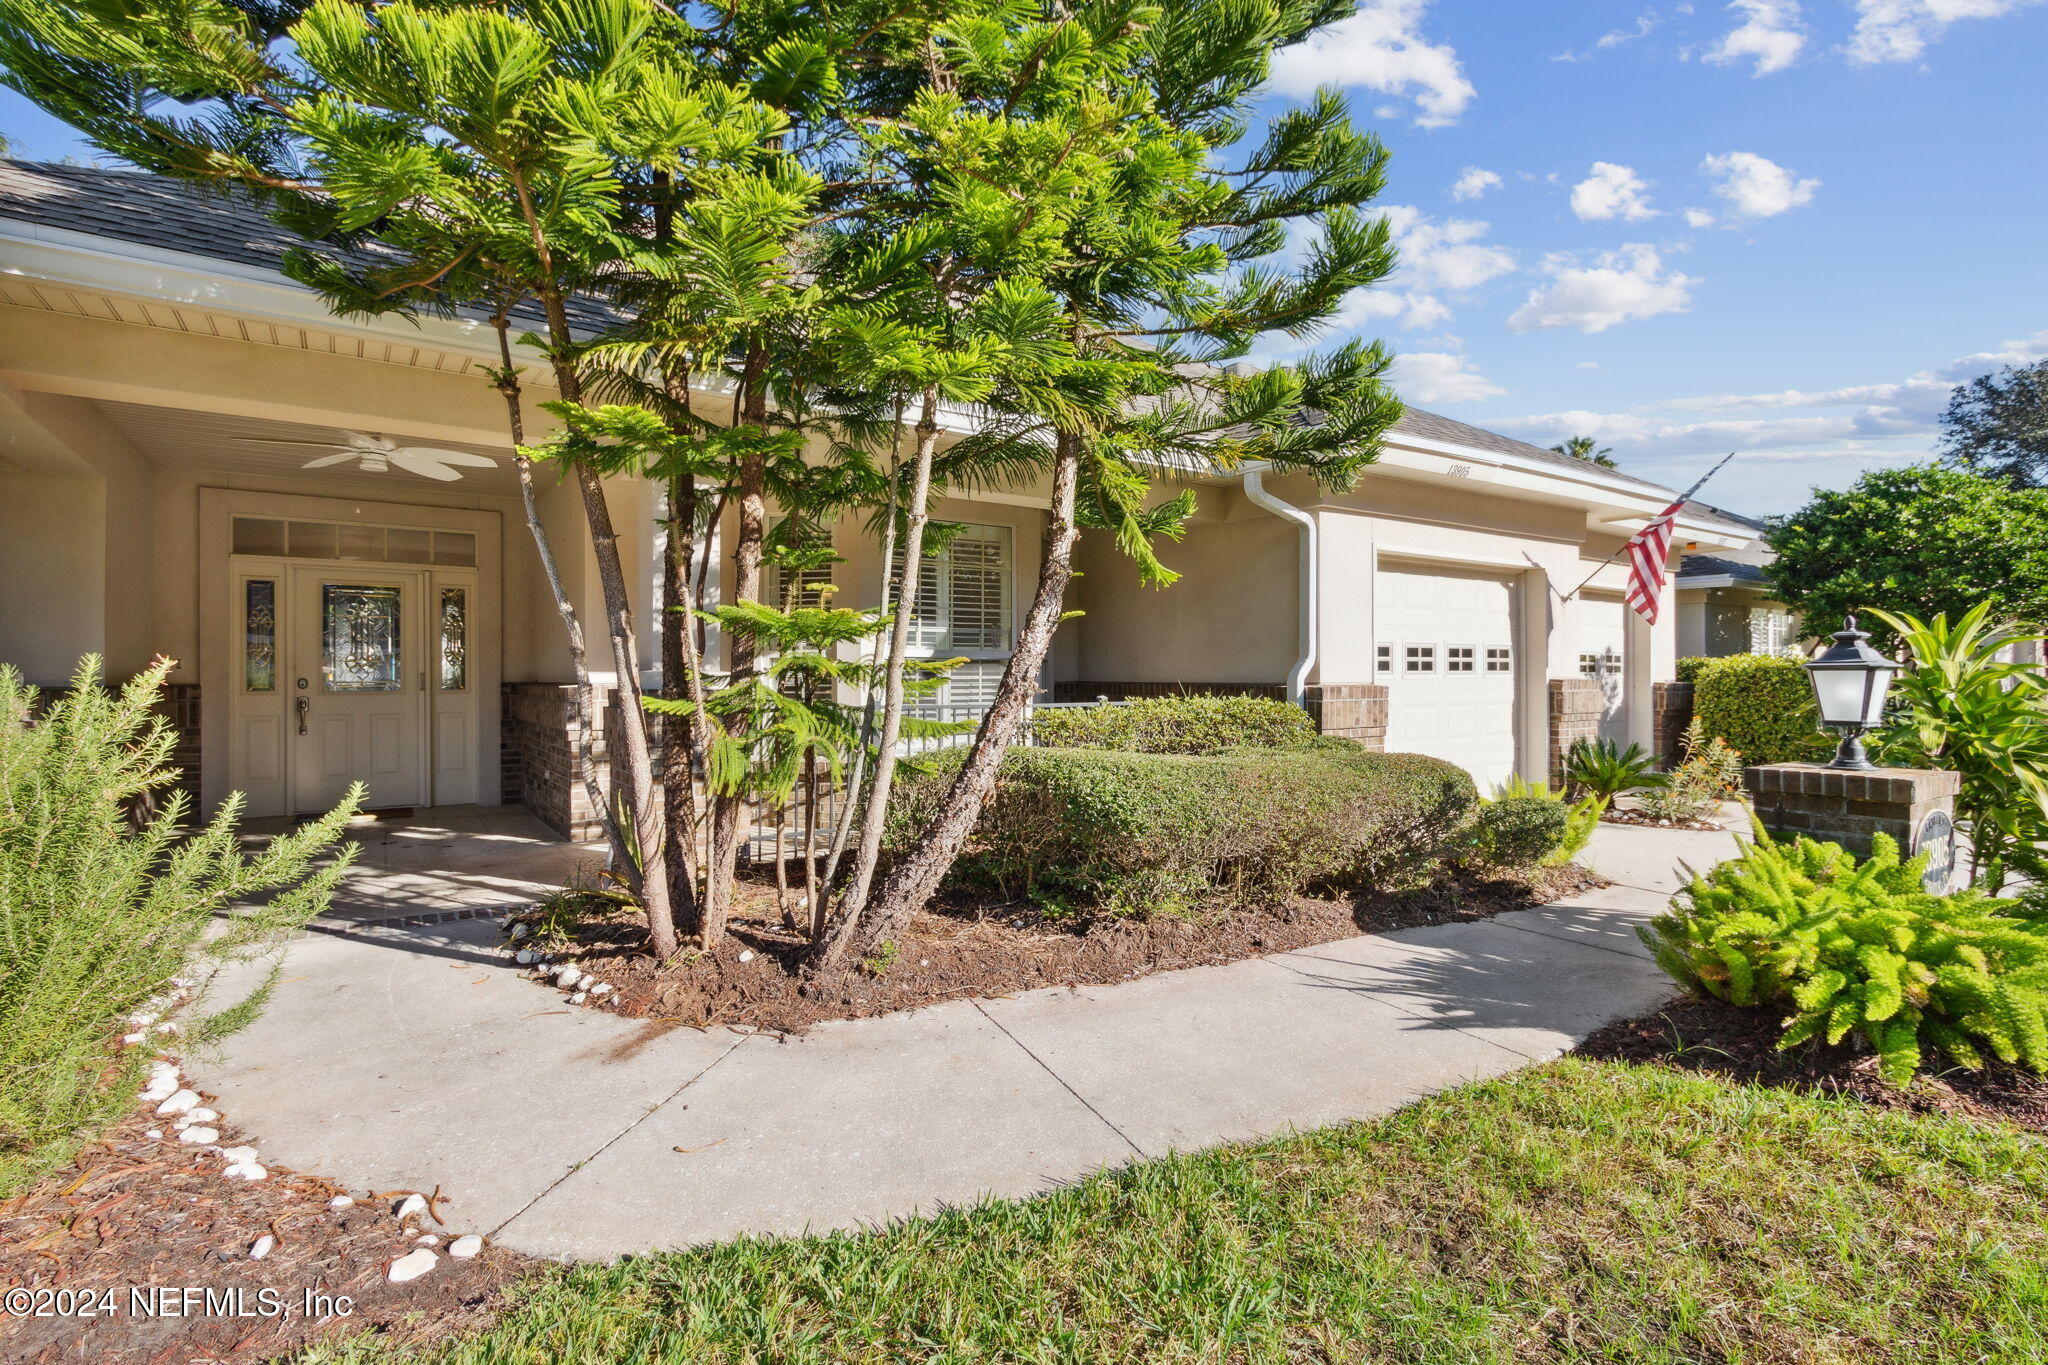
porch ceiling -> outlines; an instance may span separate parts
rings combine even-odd
[[[95,405],[143,453],[158,464],[189,469],[213,476],[247,475],[268,478],[288,478],[324,488],[404,501],[408,494],[430,489],[445,493],[501,497],[518,496],[517,476],[509,450],[441,439],[414,437],[399,429],[363,428],[397,443],[460,451],[493,459],[492,467],[463,467],[459,481],[445,482],[420,476],[393,466],[381,473],[365,472],[352,461],[319,469],[304,469],[306,463],[346,445],[346,433],[339,428],[104,400]],[[334,450],[264,443],[284,439],[333,444]]]

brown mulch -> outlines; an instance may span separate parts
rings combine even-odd
[[[1607,884],[1595,874],[1575,866],[1492,879],[1463,873],[1416,892],[1351,900],[1301,898],[1268,906],[1149,918],[1052,919],[1032,905],[942,905],[918,915],[890,961],[873,961],[830,982],[809,982],[799,972],[806,944],[780,922],[770,886],[749,884],[737,899],[729,939],[712,954],[688,953],[659,970],[643,949],[644,931],[634,911],[621,910],[583,921],[575,946],[563,955],[615,986],[619,1013],[667,1028],[734,1026],[794,1034],[820,1022],[866,1017],[964,998],[993,998],[1044,987],[1110,984],[1165,970],[1224,963],[1374,932],[1485,918]]]
[[[1736,1007],[1720,1001],[1681,998],[1659,1009],[1605,1026],[1588,1037],[1577,1049],[1579,1055],[1605,1060],[1658,1064],[1732,1080],[1842,1097],[1888,1109],[2001,1121],[2048,1133],[2048,1079],[1995,1061],[1978,1073],[1959,1068],[1929,1070],[1901,1089],[1878,1077],[1874,1055],[1847,1042],[1837,1047],[1811,1044],[1780,1052],[1775,1045],[1782,1031],[1782,1014],[1773,1010]]]
[[[139,1109],[65,1168],[0,1208],[0,1290],[53,1290],[69,1301],[30,1300],[52,1316],[0,1312],[0,1360],[28,1365],[173,1365],[258,1362],[316,1340],[375,1330],[411,1343],[480,1325],[494,1311],[505,1286],[534,1263],[488,1244],[478,1257],[464,1262],[441,1254],[456,1235],[484,1230],[464,1225],[459,1209],[440,1201],[414,1227],[441,1237],[440,1263],[422,1278],[395,1285],[385,1279],[389,1262],[413,1248],[413,1239],[391,1215],[392,1205],[410,1191],[346,1191],[323,1178],[271,1166],[268,1179],[252,1183],[221,1177],[222,1160],[176,1142],[168,1123]],[[248,1251],[267,1232],[277,1243],[265,1259],[249,1260]],[[345,1192],[359,1200],[353,1209],[329,1211],[326,1201]],[[153,1141],[144,1134],[154,1126],[168,1136]],[[247,1140],[224,1135],[226,1146]]]

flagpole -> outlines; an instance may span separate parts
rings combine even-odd
[[[1593,581],[1597,575],[1622,555],[1629,548],[1626,540],[1623,546],[1614,552],[1569,593],[1562,595],[1559,601],[1569,601]],[[1731,452],[1678,497],[1674,505],[1680,505],[1689,500],[1727,463],[1734,458],[1735,452]]]

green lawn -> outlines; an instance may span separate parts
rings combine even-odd
[[[417,1358],[442,1362],[981,1362],[1607,1361],[1906,1362],[2048,1360],[2048,1143],[2015,1131],[1885,1112],[1645,1068],[1567,1060],[1425,1101],[1385,1120],[1136,1167],[1039,1200],[982,1207],[875,1233],[735,1245],[542,1276],[492,1329]],[[319,1360],[391,1361],[391,1347],[366,1340],[323,1352]]]

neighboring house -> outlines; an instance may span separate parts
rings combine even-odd
[[[293,240],[244,203],[136,173],[0,161],[0,657],[40,684],[62,684],[80,654],[99,652],[118,678],[162,654],[177,660],[171,710],[202,807],[246,791],[252,816],[314,810],[361,778],[375,806],[524,802],[557,828],[588,829],[571,741],[567,649],[522,516],[501,397],[486,381],[496,337],[480,318],[343,321],[276,269]],[[1306,478],[1191,472],[1201,510],[1167,559],[1183,580],[1149,591],[1105,538],[1084,536],[1072,601],[1043,677],[1046,698],[1129,697],[1184,687],[1298,696],[1333,731],[1461,762],[1485,782],[1551,772],[1560,749],[1584,733],[1651,739],[1654,683],[1670,678],[1679,647],[1673,612],[1652,628],[1623,608],[1624,563],[1597,568],[1673,496],[1663,487],[1411,408],[1357,489],[1323,495]],[[932,657],[968,657],[939,704],[958,715],[986,705],[1032,591],[1049,498],[1030,485],[945,501],[936,512],[969,528],[925,569],[915,643]],[[658,489],[626,478],[610,486],[650,666],[655,650]],[[602,604],[575,489],[545,479],[538,502],[602,665]],[[834,530],[843,602],[874,601],[884,570],[877,544],[851,518]],[[1709,551],[1745,545],[1751,529],[1703,509],[1682,516],[1677,540]],[[344,451],[350,432],[455,453],[447,478],[420,475],[384,448]],[[545,430],[546,366],[525,355],[529,430]]]
[[[1738,548],[1712,547],[1707,542],[1677,542],[1682,554],[1675,579],[1679,657],[1725,656],[1735,654],[1800,652],[1801,636],[1797,614],[1773,596],[1765,572],[1774,555],[1762,539],[1763,522],[1700,503],[1691,503],[1687,509],[1750,529],[1754,540]]]

